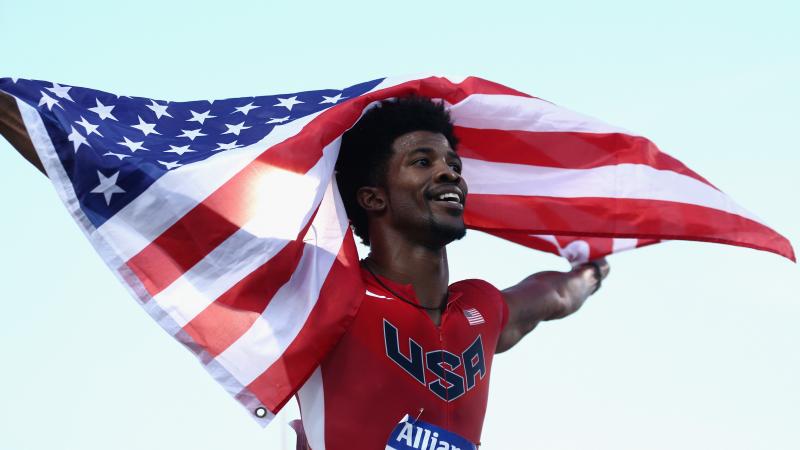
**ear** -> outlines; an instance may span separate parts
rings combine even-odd
[[[359,188],[356,193],[356,198],[359,206],[369,213],[370,212],[378,212],[383,211],[386,207],[386,199],[385,192],[379,187],[364,186]]]

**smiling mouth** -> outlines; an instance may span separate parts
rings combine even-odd
[[[431,198],[431,201],[444,207],[451,209],[463,210],[464,206],[459,195],[455,193],[450,192],[446,193],[440,194]]]
[[[438,201],[442,201],[461,204],[461,201],[459,196],[455,193],[446,193],[438,195],[434,200]]]

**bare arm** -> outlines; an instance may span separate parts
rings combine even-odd
[[[41,172],[45,173],[43,166],[35,150],[22,119],[18,107],[14,98],[0,91],[0,132],[18,152]]]
[[[595,261],[600,269],[602,279],[597,279],[596,271],[591,264],[581,265],[568,272],[559,272],[551,271],[537,273],[526,278],[516,285],[501,292],[509,308],[509,320],[502,332],[496,350],[497,354],[507,350],[516,344],[542,321],[558,319],[568,316],[578,310],[589,296],[597,289],[599,282],[609,273],[609,266],[605,259]]]

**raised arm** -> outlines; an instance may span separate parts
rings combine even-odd
[[[550,271],[537,273],[526,278],[516,285],[501,292],[509,308],[509,319],[501,334],[496,351],[500,353],[512,347],[537,326],[539,322],[563,318],[577,311],[588,297],[596,291],[600,283],[608,274],[609,266],[604,258],[577,267],[568,272],[560,272]]]
[[[22,119],[18,107],[14,98],[0,91],[0,132],[18,152],[41,172],[45,173],[43,166],[35,150]]]

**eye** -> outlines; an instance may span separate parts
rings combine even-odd
[[[452,163],[448,166],[455,172],[460,174],[462,170],[461,164],[459,163]]]
[[[428,167],[430,164],[430,160],[427,158],[419,158],[421,159],[414,160],[411,165],[415,165],[423,167]]]

